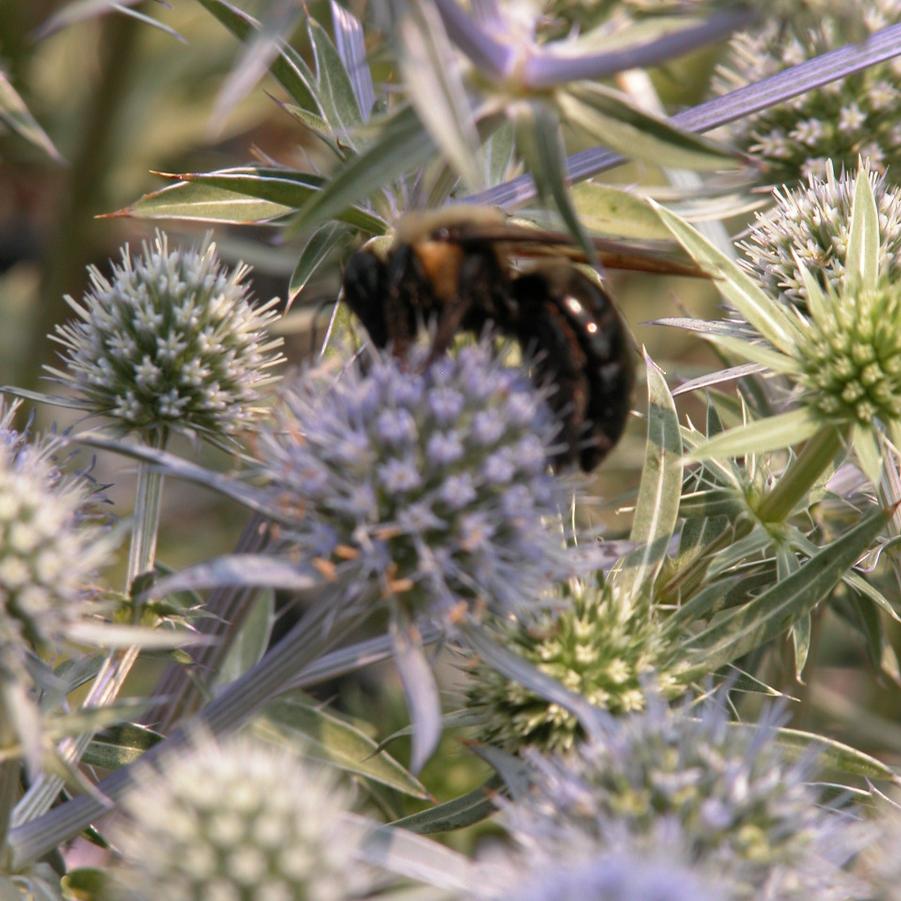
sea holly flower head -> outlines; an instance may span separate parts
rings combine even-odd
[[[197,739],[194,747],[162,758],[158,769],[144,768],[122,805],[127,819],[118,824],[113,838],[125,861],[117,876],[124,897],[181,901],[208,899],[309,899],[313,901],[342,901],[365,887],[366,869],[353,865],[354,844],[347,836],[341,820],[350,807],[349,796],[326,770],[312,768],[281,751],[240,739],[221,746],[210,739]]]
[[[644,709],[648,687],[669,698],[682,690],[672,652],[648,599],[623,597],[610,582],[600,585],[573,579],[563,590],[559,605],[539,618],[501,625],[504,645],[599,708],[619,716]],[[544,750],[569,750],[584,734],[574,714],[481,663],[473,672],[466,705],[479,716],[478,738],[515,753],[529,746]]]
[[[159,231],[152,245],[144,244],[142,254],[134,258],[126,245],[108,280],[96,267],[89,267],[90,287],[80,303],[69,297],[65,298],[78,317],[57,328],[53,338],[62,345],[65,369],[48,369],[56,379],[72,388],[84,409],[112,420],[117,431],[165,434],[170,430],[198,433],[222,444],[255,424],[264,411],[261,390],[276,379],[269,371],[283,359],[276,349],[282,342],[266,334],[277,315],[275,299],[256,307],[250,302],[250,288],[245,282],[249,269],[242,265],[232,270],[222,265],[209,235],[197,248],[169,250],[167,237]]]
[[[67,627],[84,615],[88,586],[97,567],[104,561],[110,548],[95,526],[82,521],[92,496],[87,479],[63,474],[53,458],[60,445],[54,441],[30,442],[27,435],[11,428],[16,406],[0,407],[0,640],[5,661],[17,660],[26,645],[37,647],[50,646],[65,637]]]
[[[847,884],[841,869],[857,848],[858,835],[844,812],[831,807],[810,783],[811,762],[787,759],[776,742],[776,725],[771,716],[754,725],[731,723],[719,698],[693,708],[670,709],[661,699],[654,699],[643,713],[600,723],[598,735],[566,756],[529,757],[537,771],[532,791],[503,809],[503,820],[525,851],[542,846],[549,857],[573,847],[615,848],[624,836],[648,853],[674,840],[699,872],[715,876],[729,898],[781,897],[846,897]]]
[[[789,102],[737,120],[728,127],[735,146],[764,160],[768,181],[793,184],[810,175],[824,176],[828,160],[838,167],[856,168],[859,156],[865,158],[878,171],[901,171],[901,136],[898,123],[901,106],[897,62],[886,62],[803,94]],[[815,24],[787,31],[784,24],[767,16],[767,24],[755,31],[738,34],[732,40],[730,58],[719,71],[715,86],[721,94],[772,76],[784,69],[855,40],[862,41],[880,29],[901,20],[900,0],[875,0],[852,17],[823,15]]]
[[[850,236],[855,177],[845,172],[835,175],[833,164],[829,160],[824,177],[810,176],[807,184],[794,189],[784,187],[774,192],[776,202],[773,207],[757,214],[746,239],[737,245],[748,256],[745,264],[769,295],[803,305],[805,289],[798,265],[799,260],[816,279],[821,288],[840,289],[846,274],[845,260]],[[879,270],[885,281],[894,282],[901,276],[901,194],[888,180],[886,175],[869,172],[869,177],[878,212],[880,245]]]
[[[366,370],[353,366],[338,376],[328,368],[304,372],[285,390],[274,428],[265,430],[260,441],[261,470],[272,504],[279,512],[286,544],[341,581],[353,600],[379,596],[400,604],[411,614],[423,613],[442,622],[490,611],[502,617],[534,603],[551,580],[572,572],[560,532],[551,525],[563,500],[563,484],[547,470],[559,428],[539,392],[522,369],[503,366],[485,341],[429,363],[423,347],[402,362],[389,355],[374,356]]]
[[[719,275],[721,291],[748,323],[709,331],[703,336],[729,351],[785,377],[793,388],[790,396],[794,410],[723,432],[694,451],[695,458],[720,457],[775,450],[833,429],[848,437],[863,472],[876,483],[881,470],[883,433],[897,445],[901,431],[901,284],[887,280],[880,268],[882,257],[879,213],[869,172],[863,167],[857,175],[841,284],[823,288],[796,254],[797,277],[803,288],[804,309],[789,307],[766,294],[753,279],[685,223],[667,211],[659,210],[663,220],[698,262]]]

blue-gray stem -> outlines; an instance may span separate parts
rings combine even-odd
[[[808,91],[832,82],[901,54],[901,23],[882,29],[864,43],[846,46],[802,63],[761,81],[741,88],[674,115],[670,121],[687,131],[704,132],[776,105]],[[525,175],[463,199],[468,203],[509,208],[523,205],[536,197],[536,191],[531,176]],[[567,176],[570,181],[577,182],[622,164],[626,159],[606,149],[591,149],[574,154],[567,161]]]

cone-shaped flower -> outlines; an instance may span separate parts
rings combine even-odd
[[[573,579],[560,598],[562,607],[541,619],[508,624],[503,631],[503,644],[602,710],[618,715],[644,709],[648,685],[667,697],[680,693],[674,650],[665,639],[648,600],[631,601],[608,584],[597,585]],[[568,750],[584,735],[574,714],[481,663],[473,672],[466,705],[479,716],[478,738],[515,753],[529,746],[544,750]]]
[[[805,290],[798,266],[799,260],[816,279],[821,288],[831,287],[839,291],[846,275],[845,261],[850,237],[855,180],[854,175],[843,172],[836,178],[833,165],[829,160],[824,178],[810,176],[806,185],[793,190],[784,187],[775,191],[776,205],[757,215],[746,240],[737,244],[749,258],[746,264],[769,295],[804,305]],[[869,176],[878,212],[880,245],[879,269],[881,277],[892,283],[901,277],[901,193],[882,175],[871,172]]]
[[[724,323],[724,328],[703,335],[731,353],[759,364],[786,378],[794,389],[790,394],[793,410],[723,432],[694,451],[697,458],[739,455],[782,448],[827,431],[847,436],[862,469],[872,481],[878,482],[882,464],[881,434],[886,434],[898,447],[901,440],[901,282],[888,280],[882,270],[880,219],[870,175],[863,167],[857,175],[844,263],[844,276],[839,285],[822,287],[801,260],[802,247],[796,255],[796,281],[803,286],[802,298],[807,309],[792,308],[768,296],[752,279],[689,226],[664,209],[660,216],[698,262],[719,276],[719,288],[747,322],[747,326]]]
[[[563,484],[548,472],[548,461],[558,428],[540,393],[521,369],[503,367],[485,342],[426,365],[424,350],[403,364],[390,356],[375,357],[365,373],[354,367],[336,377],[335,371],[315,370],[303,374],[285,391],[275,427],[264,432],[259,448],[271,505],[278,510],[287,544],[347,585],[348,601],[388,597],[414,616],[421,614],[443,622],[488,611],[504,616],[534,604],[550,581],[568,572],[562,537],[545,518],[556,517]]]
[[[891,170],[888,178],[897,178],[901,161],[901,91],[898,86],[898,64],[894,61],[876,65],[817,89],[808,91],[791,101],[742,118],[729,125],[734,145],[765,160],[767,181],[794,184],[809,175],[823,176],[829,159],[837,167],[854,169],[862,156],[878,171]],[[901,4],[896,0],[876,0],[860,8],[854,17],[822,17],[816,25],[787,32],[783,23],[768,18],[768,24],[758,31],[739,34],[732,41],[730,58],[720,70],[715,86],[721,94],[751,84],[852,41],[862,41],[880,29],[901,21]]]
[[[327,771],[309,767],[284,752],[238,739],[223,746],[202,738],[188,751],[163,757],[157,771],[147,767],[139,772],[137,783],[122,803],[127,819],[118,824],[112,839],[125,858],[116,880],[123,898],[176,901],[211,901],[217,899],[284,901],[301,898],[317,901],[340,901],[358,896],[355,891],[366,887],[366,870],[353,865],[354,845],[341,821],[349,808],[349,798]]]
[[[646,712],[606,722],[599,737],[563,757],[530,757],[538,772],[532,792],[504,807],[503,818],[527,856],[541,848],[545,859],[568,858],[572,848],[614,849],[624,838],[650,855],[663,846],[682,847],[697,870],[715,877],[727,898],[849,898],[842,868],[858,847],[857,825],[842,811],[829,807],[819,791],[809,784],[811,762],[789,762],[777,744],[772,715],[755,725],[730,723],[722,703],[709,702],[696,709],[669,709],[660,699],[652,699]]]
[[[250,287],[243,282],[250,269],[242,265],[231,271],[221,264],[209,235],[198,248],[170,250],[166,236],[158,232],[152,246],[144,245],[142,254],[134,259],[126,245],[108,280],[94,266],[89,269],[91,285],[81,303],[65,298],[78,317],[57,328],[54,337],[64,348],[65,369],[47,368],[57,380],[72,387],[84,410],[112,419],[117,431],[165,434],[170,430],[201,434],[221,444],[254,424],[261,414],[262,389],[276,379],[270,370],[283,359],[276,351],[282,340],[269,338],[267,330],[277,316],[274,299],[256,308],[250,302]]]

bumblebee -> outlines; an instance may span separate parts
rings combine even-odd
[[[499,210],[459,207],[428,213],[411,213],[399,220],[392,243],[377,238],[351,256],[343,276],[343,298],[379,348],[391,347],[394,353],[403,358],[424,322],[434,330],[429,360],[445,353],[459,330],[481,335],[487,327],[516,340],[533,362],[535,382],[548,390],[548,402],[560,423],[559,449],[553,462],[557,468],[577,464],[587,473],[596,467],[619,440],[627,419],[634,379],[633,350],[629,334],[610,297],[597,281],[574,264],[580,256],[569,236],[508,223]],[[598,256],[605,266],[689,275],[701,274],[694,265],[667,257],[659,248],[598,240]]]

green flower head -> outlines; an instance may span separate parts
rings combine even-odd
[[[134,259],[126,245],[108,280],[96,267],[89,267],[91,285],[81,303],[66,297],[78,318],[57,328],[54,339],[64,347],[65,370],[47,368],[56,379],[73,388],[84,410],[112,419],[119,432],[165,433],[170,430],[202,434],[214,441],[224,442],[253,425],[263,412],[261,390],[276,379],[269,371],[283,359],[276,350],[282,340],[269,338],[267,330],[276,317],[276,298],[256,308],[250,303],[250,289],[244,281],[250,269],[242,265],[231,271],[221,264],[209,235],[198,248],[170,250],[166,236],[159,231],[152,246],[144,245],[142,254]]]
[[[657,619],[646,599],[633,602],[607,584],[601,586],[572,581],[561,599],[562,608],[537,622],[504,625],[504,643],[521,656],[599,708],[618,715],[644,710],[648,686],[669,698],[680,693],[681,689],[671,647],[661,633]],[[476,667],[468,694],[468,707],[480,716],[479,738],[513,752],[529,746],[547,750],[569,750],[582,735],[582,730],[574,715],[481,663]]]

